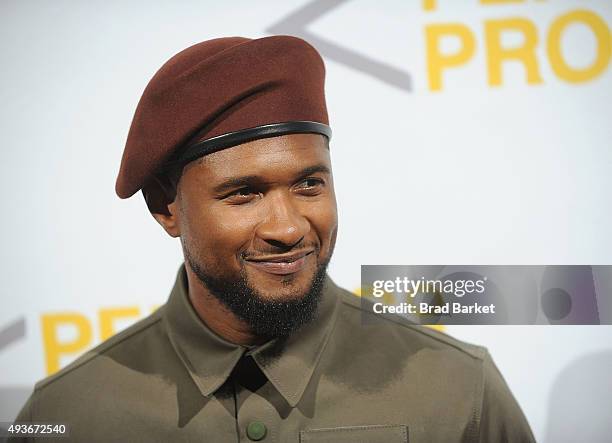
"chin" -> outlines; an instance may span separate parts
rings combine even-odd
[[[257,278],[249,279],[249,284],[259,294],[263,301],[272,301],[283,302],[297,300],[304,298],[310,289],[316,272],[315,270],[307,272],[303,272],[287,275],[272,275],[261,278]]]
[[[272,301],[283,302],[303,299],[310,289],[310,285],[299,284],[301,285],[280,283],[279,287],[272,287],[271,285],[263,286],[255,286],[254,288],[263,300],[264,301]]]

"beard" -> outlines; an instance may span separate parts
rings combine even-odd
[[[285,338],[313,319],[321,299],[329,258],[323,262],[318,264],[315,272],[304,294],[291,294],[283,299],[268,299],[250,284],[243,265],[239,274],[236,278],[217,277],[198,263],[189,252],[187,248],[184,248],[185,258],[194,273],[214,297],[218,300],[240,319],[248,324],[252,333],[260,337],[269,338]],[[286,280],[281,283],[287,286],[290,281]]]

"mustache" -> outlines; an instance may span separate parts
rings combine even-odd
[[[309,243],[301,242],[297,244],[290,246],[281,246],[275,247],[271,244],[269,248],[259,249],[255,251],[245,251],[240,254],[242,259],[248,260],[257,258],[267,256],[292,252],[305,251],[303,252],[312,251],[318,253],[320,249],[320,245],[313,243]]]

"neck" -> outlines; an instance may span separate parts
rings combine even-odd
[[[262,343],[266,341],[252,333],[249,326],[226,307],[206,288],[191,269],[188,263],[185,264],[188,280],[189,298],[193,307],[201,320],[205,323],[208,328],[221,337],[230,342],[235,344],[248,346]]]

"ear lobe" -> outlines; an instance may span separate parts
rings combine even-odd
[[[180,221],[178,208],[176,200],[176,193],[170,183],[164,183],[163,178],[154,177],[142,190],[143,195],[148,208],[154,218],[164,229],[170,236],[175,238],[180,236]]]

